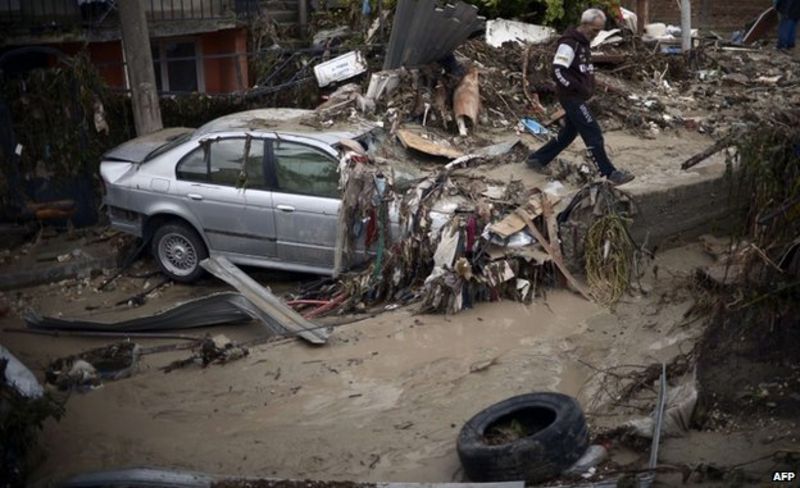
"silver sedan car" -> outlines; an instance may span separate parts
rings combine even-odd
[[[373,127],[363,125],[341,132],[321,132],[298,122],[308,111],[285,109],[261,109],[233,114],[215,120],[195,130],[183,128],[167,129],[126,142],[105,154],[99,170],[107,192],[104,200],[113,227],[150,241],[152,253],[164,273],[176,281],[191,282],[203,272],[198,263],[210,254],[225,256],[234,263],[326,275],[333,273],[338,211],[340,204],[338,185],[339,140],[369,138]],[[362,245],[357,254],[366,255]]]

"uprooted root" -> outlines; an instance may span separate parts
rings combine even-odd
[[[586,269],[587,279],[595,296],[600,302],[611,305],[617,302],[628,289],[630,285],[633,272],[636,247],[628,234],[626,221],[619,214],[611,213],[601,217],[590,227],[586,240]]]

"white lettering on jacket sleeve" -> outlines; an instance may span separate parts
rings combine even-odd
[[[554,71],[555,71],[556,78],[557,80],[561,85],[565,87],[569,87],[570,86],[570,82],[565,78],[561,72],[562,68],[556,67]]]
[[[574,49],[570,46],[562,43],[559,46],[554,57],[553,64],[557,66],[562,66],[569,69],[575,58],[575,53]]]

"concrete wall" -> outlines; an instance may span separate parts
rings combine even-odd
[[[744,25],[756,18],[759,14],[772,5],[772,0],[692,0],[693,22],[696,26],[723,31],[743,30]],[[678,25],[680,24],[680,16],[679,1],[671,0],[649,0],[650,21]],[[635,11],[636,0],[624,0],[623,5],[627,8]]]
[[[731,231],[741,215],[741,203],[735,200],[732,193],[731,180],[725,176],[687,184],[682,184],[656,191],[638,191],[632,195],[638,212],[630,229],[632,237],[640,244],[646,240],[650,249],[655,247],[668,248],[690,240],[707,233],[725,234]]]

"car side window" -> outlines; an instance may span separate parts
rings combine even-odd
[[[284,141],[274,141],[273,147],[276,169],[277,183],[280,190],[285,192],[318,196],[332,198],[340,198],[338,186],[339,176],[337,171],[338,163],[336,159],[310,146]]]
[[[208,171],[205,155],[205,148],[201,146],[183,157],[178,164],[176,170],[177,179],[198,182],[208,182]]]
[[[226,186],[242,187],[248,189],[268,189],[264,175],[264,141],[260,139],[251,139],[249,152],[246,164],[244,168],[246,178],[242,179],[242,162],[244,158],[246,145],[246,138],[228,138],[210,141],[185,156],[179,163],[176,169],[176,174],[179,179],[202,182]]]

